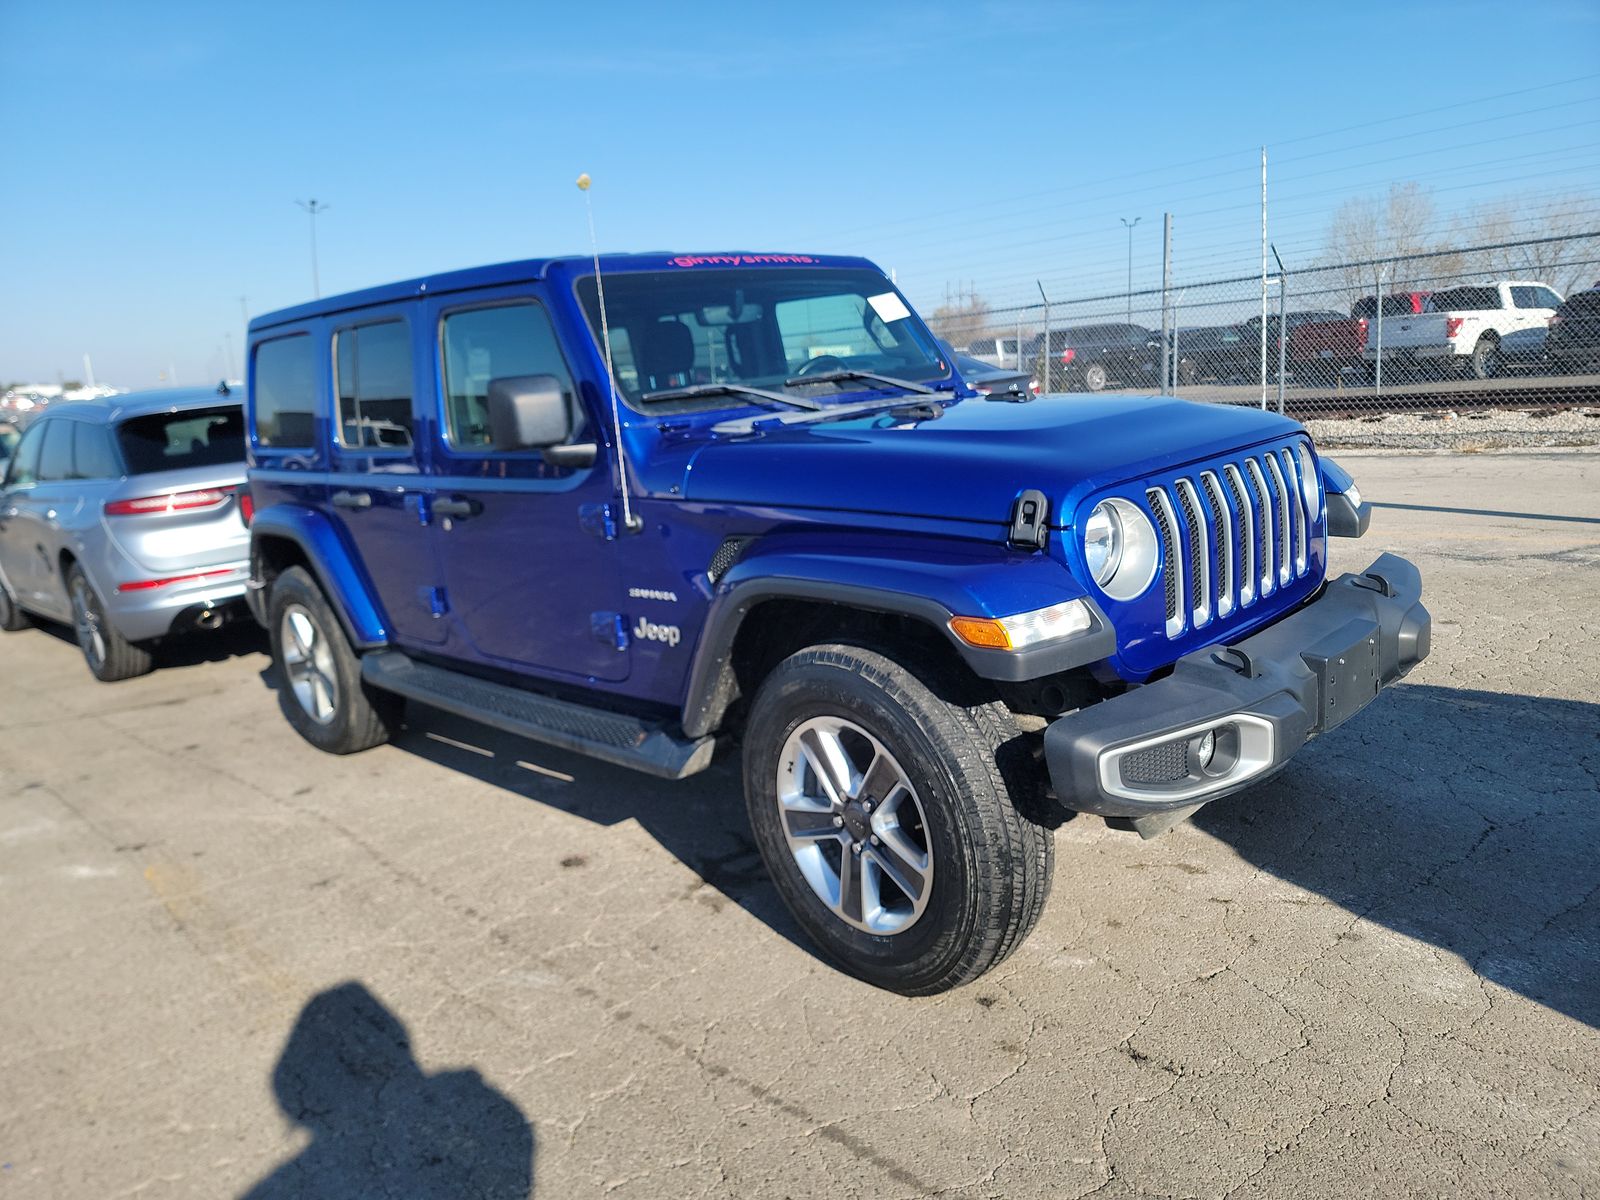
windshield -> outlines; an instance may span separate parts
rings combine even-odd
[[[612,353],[619,391],[632,407],[643,409],[642,395],[698,385],[728,385],[780,390],[795,376],[854,369],[924,384],[950,377],[947,357],[887,280],[873,270],[787,267],[767,269],[705,269],[607,274],[604,281]],[[577,281],[577,294],[597,343],[602,332],[595,281],[591,275]],[[702,406],[723,407],[740,403],[736,395],[690,401]],[[868,380],[833,385],[858,391],[876,387]]]

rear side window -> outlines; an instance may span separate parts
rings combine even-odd
[[[184,468],[242,464],[245,457],[243,413],[237,404],[175,413],[161,413],[131,418],[117,426],[117,438],[129,475],[136,475]]]
[[[72,478],[72,422],[64,419],[46,422],[44,434],[44,443],[38,467],[38,478],[40,482],[62,481]]]
[[[335,375],[339,414],[338,432],[340,443],[347,448],[404,450],[413,444],[411,344],[406,323],[395,320],[340,330],[335,337]]]
[[[316,401],[315,360],[313,342],[309,336],[300,335],[260,343],[255,350],[253,391],[255,431],[258,444],[277,447],[311,448],[315,441],[314,417]]]
[[[548,315],[540,305],[528,302],[447,313],[442,322],[442,352],[444,363],[446,437],[452,446],[464,449],[487,449],[491,441],[487,401],[490,382],[496,379],[539,374],[555,376],[569,393],[574,388]]]
[[[1433,311],[1443,312],[1460,311],[1490,311],[1500,308],[1500,297],[1498,289],[1493,287],[1463,287],[1434,293],[1430,299],[1430,305]]]
[[[114,478],[122,474],[121,464],[111,443],[108,431],[101,426],[84,422],[73,422],[74,444],[73,457],[75,478],[90,480]]]

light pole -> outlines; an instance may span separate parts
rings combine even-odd
[[[1143,217],[1135,217],[1131,223],[1125,218],[1120,218],[1128,233],[1127,315],[1127,322],[1131,325],[1132,285],[1132,243],[1133,229]]]
[[[310,236],[313,279],[314,298],[320,298],[320,289],[317,258],[316,217],[332,206],[314,199],[307,201],[295,200],[295,203],[307,212],[310,218]]]

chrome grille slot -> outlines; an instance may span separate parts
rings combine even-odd
[[[1264,598],[1272,594],[1276,589],[1275,551],[1277,542],[1271,493],[1259,463],[1253,458],[1244,460],[1254,509],[1260,519],[1260,557],[1258,567],[1259,594]]]
[[[1246,501],[1246,484],[1238,467],[1230,463],[1222,469],[1231,494],[1238,523],[1238,562],[1233,584],[1241,607],[1252,605],[1255,598],[1255,571],[1256,509]]]
[[[1194,627],[1198,628],[1210,622],[1212,612],[1212,553],[1210,532],[1201,516],[1200,500],[1192,481],[1187,478],[1179,478],[1175,484],[1184,519],[1189,529],[1188,543],[1190,554],[1190,583],[1188,594]]]
[[[1304,481],[1294,454],[1285,449],[1278,452],[1288,484],[1293,510],[1293,570],[1296,577],[1305,574],[1309,561],[1309,543],[1311,516],[1307,509],[1304,498]]]
[[[1211,520],[1211,529],[1215,532],[1220,550],[1214,562],[1212,592],[1219,618],[1228,616],[1234,608],[1233,591],[1236,583],[1234,569],[1236,538],[1235,522],[1220,482],[1214,472],[1204,471],[1200,477]]]
[[[1289,496],[1284,476],[1276,454],[1269,452],[1264,456],[1277,494],[1276,509],[1278,515],[1277,536],[1277,554],[1279,584],[1287,585],[1293,577],[1293,558],[1290,544],[1292,527]]]
[[[1161,545],[1166,606],[1165,629],[1168,637],[1176,637],[1184,628],[1182,597],[1184,574],[1183,553],[1179,545],[1176,515],[1164,488],[1151,488],[1147,492]]]

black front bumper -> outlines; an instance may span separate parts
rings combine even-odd
[[[1429,653],[1431,618],[1421,603],[1421,575],[1409,561],[1384,553],[1361,574],[1347,574],[1329,583],[1317,599],[1263,630],[1232,645],[1213,646],[1179,659],[1169,676],[1052,722],[1044,736],[1046,758],[1055,793],[1065,808],[1129,820],[1146,835],[1161,831],[1202,804],[1257,782],[1283,766],[1307,739],[1332,729],[1369,703],[1383,686],[1404,675]]]

